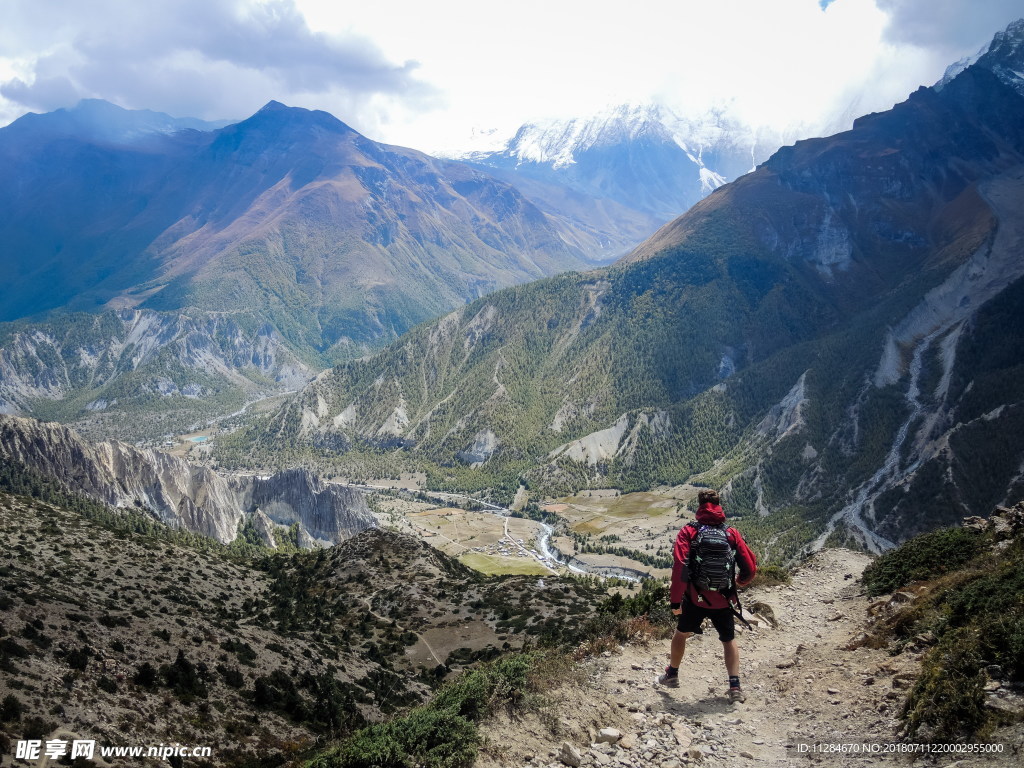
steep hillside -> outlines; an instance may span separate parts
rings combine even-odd
[[[131,440],[186,431],[213,418],[242,409],[246,403],[277,392],[295,390],[312,378],[314,371],[293,352],[270,323],[256,324],[256,318],[236,315],[119,310],[93,315],[83,313],[55,316],[44,322],[0,324],[0,413],[29,414],[73,423],[84,432]]]
[[[869,596],[892,593],[890,598],[877,601],[870,607],[870,629],[856,641],[859,646],[885,648],[894,654],[915,646],[924,650],[921,670],[900,713],[907,736],[932,741],[965,740],[1005,744],[1019,761],[1024,723],[1024,602],[1022,596],[1024,553],[1024,502],[1011,509],[999,507],[988,518],[968,517],[960,527],[941,529],[915,538],[877,559],[863,573]]]
[[[1024,100],[984,66],[974,65],[940,90],[921,89],[891,111],[859,119],[852,131],[783,148],[758,170],[716,191],[611,269],[586,275],[571,274],[497,293],[412,333],[372,360],[343,365],[321,376],[267,424],[247,432],[221,454],[235,462],[303,460],[341,467],[379,459],[381,449],[403,448],[386,460],[426,467],[437,486],[516,488],[521,481],[548,492],[604,483],[631,489],[690,481],[726,486],[732,510],[752,516],[771,558],[788,558],[804,544],[854,538],[875,549],[969,511],[987,512],[995,494],[1014,501],[1022,492],[1020,451],[997,438],[1013,429],[1019,395],[1007,378],[1020,358],[1017,336],[995,337],[995,324],[1020,326],[1014,300],[1024,269],[1019,254],[1020,201],[1024,198]],[[986,443],[999,461],[986,460],[986,482],[968,484],[953,473],[955,488],[932,503],[876,512],[881,495],[908,487],[937,458],[973,466],[972,448]],[[972,355],[987,345],[994,351],[979,368]]]
[[[212,747],[210,758],[192,764],[206,766],[297,765],[325,740],[343,738],[362,726],[430,698],[441,679],[475,661],[523,644],[524,639],[590,610],[597,592],[576,584],[520,578],[486,579],[412,538],[370,530],[334,549],[248,561],[219,547],[189,547],[162,528],[141,536],[114,517],[102,523],[45,503],[0,492],[0,751],[8,762],[19,739],[96,740],[96,763],[103,747],[173,744]],[[139,759],[120,758],[101,764],[140,765]]]

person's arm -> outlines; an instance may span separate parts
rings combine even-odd
[[[736,549],[736,560],[738,571],[736,582],[736,587],[744,587],[750,584],[757,572],[757,563],[756,556],[743,539],[739,531],[735,529],[731,529],[734,533],[734,537]]]
[[[670,606],[674,612],[678,612],[689,583],[688,559],[690,550],[691,538],[690,534],[691,530],[688,525],[684,525],[680,530],[673,549],[673,569],[670,587]]]

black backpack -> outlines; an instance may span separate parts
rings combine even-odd
[[[711,525],[688,523],[696,532],[692,539],[689,558],[689,566],[690,580],[699,590],[729,593],[733,591],[736,560],[736,552],[728,538],[728,528],[724,525]]]

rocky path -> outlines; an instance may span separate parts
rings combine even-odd
[[[920,655],[912,650],[892,658],[885,650],[846,649],[863,628],[868,602],[857,579],[871,558],[848,550],[822,550],[798,571],[791,585],[746,591],[744,604],[774,615],[776,626],[761,620],[751,632],[738,627],[745,704],[730,704],[724,696],[727,684],[721,645],[709,624],[703,637],[690,638],[680,672],[682,684],[678,689],[659,688],[653,681],[667,663],[668,641],[642,646],[627,646],[586,663],[589,678],[581,685],[566,684],[554,696],[554,705],[514,721],[500,718],[485,729],[485,748],[475,768],[591,766],[678,768],[683,765],[764,766],[912,764],[913,758],[876,754],[813,753],[810,745],[869,744],[885,745],[896,742],[897,714],[916,672]],[[919,764],[949,765],[954,759],[928,760]]]

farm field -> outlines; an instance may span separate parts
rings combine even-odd
[[[554,572],[538,561],[536,539],[544,528],[540,523],[526,519],[510,517],[506,518],[488,512],[473,512],[455,507],[438,506],[430,502],[414,501],[389,496],[379,495],[375,503],[382,524],[415,535],[436,548],[458,559],[468,566],[487,574],[545,575]]]

